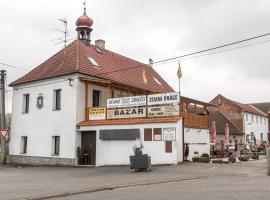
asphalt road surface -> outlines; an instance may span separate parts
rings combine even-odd
[[[127,166],[115,167],[85,168],[55,167],[21,167],[15,166],[0,167],[0,200],[31,199],[35,200],[46,199],[60,200],[65,199],[69,200],[114,199],[138,199],[142,200],[147,199],[199,199],[222,199],[242,199],[269,199],[270,195],[270,177],[266,175],[266,161],[263,160],[232,164],[210,164],[188,163],[170,166],[155,166],[151,172],[135,173],[130,171]]]

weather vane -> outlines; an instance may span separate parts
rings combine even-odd
[[[86,0],[83,2],[84,8],[84,13],[86,13]]]

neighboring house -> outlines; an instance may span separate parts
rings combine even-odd
[[[133,154],[132,149],[135,139],[140,138],[144,146],[143,152],[151,155],[153,164],[174,164],[183,161],[183,145],[182,118],[179,116],[151,117],[138,118],[140,113],[133,113],[136,118],[126,117],[130,110],[121,109],[118,113],[123,111],[127,112],[124,119],[110,119],[106,111],[107,99],[159,93],[170,93],[174,91],[150,65],[146,65],[126,57],[107,50],[103,40],[97,40],[94,45],[90,44],[93,21],[85,13],[76,21],[78,36],[76,40],[24,76],[10,84],[13,88],[13,95],[10,149],[10,161],[15,163],[61,165],[76,165],[78,160],[77,153],[77,147],[84,147],[85,164],[100,166],[105,165],[116,165],[129,164],[129,156]],[[170,141],[165,140],[165,134],[175,133]],[[102,118],[99,120],[90,120],[93,116]],[[143,107],[139,112],[145,113]],[[147,82],[143,81],[142,73]],[[134,112],[137,112],[139,108],[135,108]]]
[[[270,130],[270,102],[267,102],[263,103],[256,103],[250,104],[255,107],[261,111],[268,115],[268,131],[269,129],[268,136],[268,141],[270,141],[270,132],[269,134]]]
[[[210,156],[210,138],[208,125],[208,121],[209,107],[213,107],[214,105],[204,102],[189,98],[185,97],[181,97],[181,105],[182,115],[184,118],[184,143],[189,145],[189,153],[188,160],[192,160],[192,157],[196,156],[200,156],[204,153],[206,153]]]
[[[216,105],[218,110],[222,113],[236,126],[242,131],[245,133],[245,137],[244,141],[250,144],[254,144],[256,139],[256,143],[258,144],[264,141],[268,141],[268,116],[263,112],[251,105],[247,104],[240,103],[229,99],[221,95],[217,95],[210,103],[211,103]]]
[[[212,122],[215,121],[216,125],[217,140],[216,147],[218,149],[223,149],[223,147],[225,147],[224,139],[225,137],[225,126],[227,122],[230,130],[229,141],[231,143],[235,143],[242,144],[244,140],[244,136],[245,136],[244,132],[241,130],[221,112],[215,109],[210,109],[209,112],[209,127],[211,130]]]
[[[250,105],[254,106],[255,107],[266,114],[268,114],[270,111],[270,102],[266,102],[264,103],[251,103]]]

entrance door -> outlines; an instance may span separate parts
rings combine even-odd
[[[95,165],[96,163],[96,131],[89,131],[87,132],[82,132],[81,142],[81,146],[84,147],[85,151],[85,164],[88,165]]]

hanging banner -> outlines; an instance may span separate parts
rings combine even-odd
[[[106,118],[106,107],[91,107],[93,108],[89,108],[89,120],[105,120]]]
[[[171,104],[175,104],[180,102],[179,93],[175,92],[176,93],[166,93],[160,94],[148,95],[147,99],[147,103],[148,107],[150,105],[154,105]]]
[[[167,105],[165,106],[152,106],[147,108],[147,111],[148,117],[158,117],[175,116],[179,116],[180,112],[179,114],[179,105]]]
[[[164,141],[175,141],[176,139],[176,128],[174,127],[170,127],[172,128],[163,128],[163,137]]]
[[[133,96],[131,97],[125,97],[121,98],[107,99],[107,108],[116,108],[131,107],[146,106],[146,96]]]
[[[115,119],[132,118],[139,118],[146,117],[146,108],[144,107],[140,107],[142,108],[123,108],[113,109],[107,110],[107,119]]]

